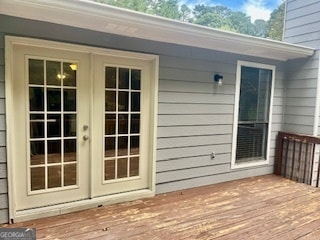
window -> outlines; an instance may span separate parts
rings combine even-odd
[[[275,67],[273,66],[251,63],[239,61],[237,72],[236,97],[233,147],[233,167],[244,167],[268,163],[268,149],[270,130],[271,106],[273,82],[274,77]]]

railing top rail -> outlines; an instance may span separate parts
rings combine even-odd
[[[289,139],[293,139],[297,141],[306,142],[316,144],[320,144],[320,137],[309,135],[304,134],[300,134],[285,132],[279,132],[278,135],[279,138],[283,138],[287,137]]]

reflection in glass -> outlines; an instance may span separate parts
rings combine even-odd
[[[139,85],[141,85],[140,81],[141,77],[141,70],[131,70],[131,89],[136,90],[140,90],[141,86]]]
[[[64,103],[63,110],[66,111],[76,111],[76,89],[65,89],[63,90],[64,98]]]
[[[119,71],[119,89],[129,89],[129,69],[125,68],[120,68]]]
[[[117,138],[113,137],[109,137],[105,138],[105,157],[114,157],[115,155],[115,139]]]
[[[47,137],[61,137],[61,115],[59,114],[48,114],[47,119],[48,117],[47,124]]]
[[[108,88],[116,88],[116,68],[114,67],[106,67],[105,76],[105,87]]]
[[[60,89],[52,88],[47,88],[47,110],[50,111],[61,111],[61,91]]]
[[[114,91],[106,91],[105,94],[105,111],[116,111],[116,92]]]
[[[128,92],[124,92],[120,91],[119,93],[118,100],[118,111],[128,111],[129,107],[129,94]]]
[[[139,157],[131,157],[130,160],[130,177],[137,176],[139,176]]]
[[[34,167],[36,168],[31,168],[31,190],[33,191],[38,190],[45,189],[45,168],[43,167]]]
[[[114,114],[106,114],[105,117],[105,135],[110,135],[115,134],[116,126],[116,115]]]
[[[48,154],[48,163],[60,163],[61,161],[61,141],[59,140],[51,140],[47,142]]]
[[[130,132],[133,133],[139,133],[140,131],[140,114],[132,114],[131,117],[131,121]]]
[[[30,138],[44,138],[44,115],[42,114],[31,114],[30,117]]]
[[[61,84],[61,80],[65,77],[61,72],[61,64],[60,62],[52,61],[47,61],[46,64],[46,69],[47,85],[53,85],[60,86]]]
[[[124,136],[125,137],[118,137],[118,156],[126,156],[128,153],[128,137]]]
[[[65,78],[63,80],[63,85],[66,86],[76,86],[76,76],[77,64],[73,63],[63,63],[63,71]]]
[[[69,162],[76,161],[76,147],[77,149],[76,143],[76,139],[65,139],[64,142],[64,162]]]
[[[118,158],[117,165],[117,178],[126,178],[127,176],[128,167],[127,169],[128,164],[127,161],[128,161],[127,158],[120,158],[119,160]]]
[[[65,164],[64,167],[64,186],[76,185],[76,178],[77,174],[76,169],[76,164]]]
[[[115,160],[113,159],[111,160],[106,160],[105,163],[105,180],[110,180],[115,179]]]
[[[61,165],[57,166],[49,166],[48,169],[48,188],[62,187],[61,180]]]
[[[35,165],[44,164],[45,162],[45,148],[44,141],[30,141],[30,159],[31,165]]]
[[[32,84],[43,85],[44,83],[44,61],[42,60],[29,59],[29,83]]]
[[[133,92],[131,95],[131,111],[139,112],[140,110],[140,93],[138,92]]]
[[[44,111],[44,88],[40,87],[30,87],[29,90],[29,97],[30,111]]]
[[[130,139],[130,153],[131,155],[135,155],[139,154],[139,147],[140,143],[139,140],[139,136],[131,136]]]
[[[64,136],[67,137],[76,136],[76,114],[64,114]]]
[[[119,114],[118,117],[118,133],[121,134],[127,134],[128,132],[128,114]]]

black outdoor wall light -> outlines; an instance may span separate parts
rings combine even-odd
[[[218,85],[222,85],[223,76],[219,74],[215,74],[214,77],[214,81],[218,83]]]

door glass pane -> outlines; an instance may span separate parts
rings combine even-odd
[[[65,165],[64,166],[64,186],[76,185],[76,164],[67,164]]]
[[[71,162],[76,161],[76,149],[77,151],[76,139],[65,139],[64,142],[64,162]]]
[[[45,142],[43,141],[31,141],[30,144],[30,155],[31,155],[30,159],[31,165],[40,165],[45,163]]]
[[[47,110],[50,111],[61,111],[61,90],[56,88],[47,88]]]
[[[42,87],[30,87],[29,90],[29,107],[30,111],[44,111],[44,88]]]
[[[30,117],[30,138],[44,138],[44,124],[45,120],[44,119],[44,115],[42,114],[31,114]]]
[[[54,140],[50,141],[47,141],[48,157],[48,163],[60,163],[61,161],[61,141],[59,140]]]
[[[134,177],[139,175],[140,155],[140,117],[141,105],[140,101],[141,91],[141,70],[137,69],[109,67],[105,67],[106,74],[105,85],[105,121],[104,156],[105,172],[104,181]]]
[[[76,82],[77,64],[68,62],[70,63],[65,62],[64,64],[63,62],[63,71],[65,78],[63,80],[63,85],[66,86],[71,86],[75,87],[76,86]]]
[[[108,111],[116,111],[116,92],[114,91],[106,91],[105,96],[105,110]]]
[[[131,125],[130,129],[131,133],[139,133],[140,131],[140,114],[132,114],[131,117]]]
[[[61,165],[57,165],[59,166],[49,166],[48,169],[48,188],[53,188],[60,187],[62,186],[61,181]]]
[[[64,89],[63,94],[64,92],[64,105],[63,107],[64,111],[76,111],[76,89]]]
[[[139,174],[139,157],[131,157],[130,160],[130,177],[138,176]]]
[[[61,115],[55,114],[48,114],[47,117],[47,137],[61,137]]]
[[[116,115],[114,114],[106,114],[105,117],[105,133],[106,135],[110,135],[115,134],[116,128]]]
[[[45,168],[43,167],[34,167],[36,168],[31,168],[31,189],[32,191],[37,190],[45,189]]]
[[[128,163],[127,158],[120,158],[119,160],[118,158],[117,171],[117,177],[120,178],[125,178],[127,177]]]
[[[133,92],[131,95],[131,111],[139,112],[140,110],[140,93],[136,92]]]
[[[113,159],[109,159],[111,160],[106,160],[105,163],[105,176],[104,180],[111,180],[115,179],[115,160]]]
[[[134,68],[131,72],[131,89],[136,90],[140,90],[141,88],[141,82],[140,84],[141,76],[141,70],[134,70]]]
[[[106,88],[116,88],[116,70],[118,70],[114,67],[106,67],[105,74],[105,84]]]
[[[139,138],[141,137],[137,136],[131,136],[130,141],[130,155],[135,155],[139,154],[139,143],[140,145]]]
[[[64,114],[64,136],[67,137],[76,136],[76,114]]]
[[[46,64],[46,71],[47,85],[53,85],[60,86],[61,84],[61,82],[65,76],[61,73],[61,62],[55,61],[47,61]]]
[[[119,89],[128,89],[129,87],[129,69],[125,68],[120,68],[119,71]]]
[[[44,83],[44,61],[42,60],[30,59],[29,62],[29,83],[32,84],[39,85],[43,85]]]
[[[115,157],[115,144],[116,138],[114,137],[108,137],[106,138],[105,139],[105,157]]]
[[[127,134],[128,132],[128,114],[119,114],[118,121],[119,121],[118,124],[118,133],[121,134]]]
[[[76,185],[77,171],[77,116],[77,104],[76,99],[77,95],[76,78],[77,64],[73,64],[69,62],[32,59],[28,61],[29,65],[29,125],[30,147],[30,175],[31,191],[42,190],[53,188],[58,188],[62,190],[64,186]]]

